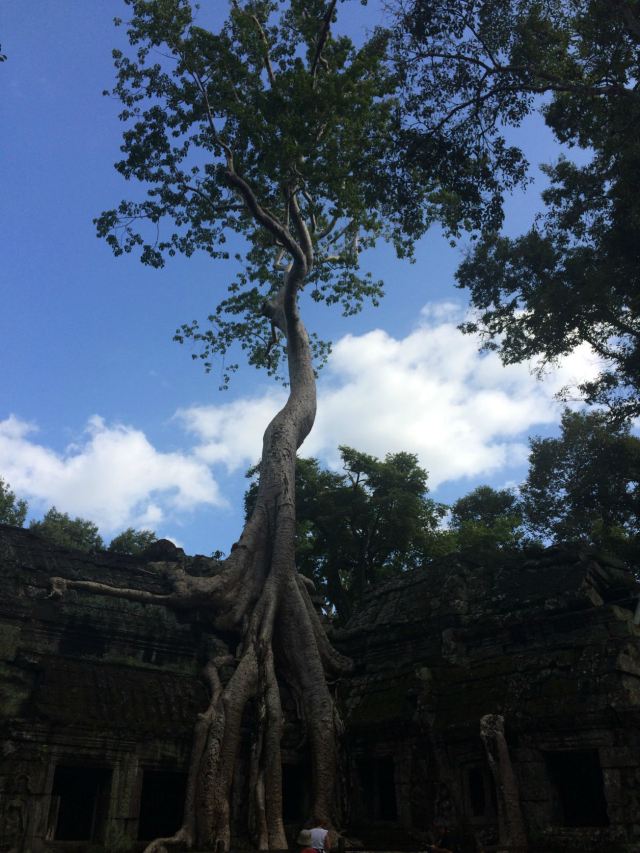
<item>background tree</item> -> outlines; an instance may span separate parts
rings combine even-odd
[[[50,508],[41,521],[32,520],[28,528],[51,542],[66,548],[72,548],[86,552],[104,549],[104,542],[99,534],[97,525],[90,521],[80,517],[72,518],[66,513],[59,512],[55,506]]]
[[[340,620],[345,622],[350,616],[354,606],[368,587],[386,578],[423,564],[445,508],[428,498],[427,472],[421,468],[415,455],[403,452],[387,454],[383,460],[344,446],[340,450],[344,470],[336,472],[322,468],[317,459],[298,459],[296,465],[297,520],[296,559],[299,570],[312,580],[324,597],[328,607],[335,610]],[[249,509],[255,499],[256,486],[252,486],[247,494],[246,503]]]
[[[250,835],[259,849],[286,848],[282,814],[280,739],[283,721],[278,678],[296,695],[309,735],[312,790],[310,807],[317,820],[332,826],[339,822],[338,735],[342,726],[324,672],[343,673],[350,665],[330,648],[309,596],[309,582],[295,566],[295,453],[313,425],[316,405],[313,355],[322,359],[327,346],[307,335],[300,312],[314,302],[340,306],[347,316],[359,310],[365,300],[379,301],[383,286],[359,269],[359,254],[381,237],[391,241],[400,255],[411,255],[413,239],[438,215],[453,230],[463,209],[465,222],[484,216],[484,193],[454,180],[446,169],[422,167],[419,178],[399,169],[391,140],[397,127],[396,79],[387,66],[387,36],[378,30],[361,48],[332,33],[338,0],[248,0],[231,3],[229,19],[215,32],[196,24],[188,0],[126,0],[132,14],[127,28],[132,54],[114,53],[118,81],[112,93],[123,103],[123,159],[116,166],[125,178],[140,180],[147,192],[101,215],[96,227],[117,255],[138,250],[144,263],[160,267],[167,256],[201,250],[217,261],[232,255],[241,269],[209,317],[209,325],[183,324],[175,337],[195,341],[207,369],[218,356],[227,364],[223,385],[235,367],[234,345],[253,364],[279,375],[285,365],[290,397],[265,431],[254,507],[237,544],[223,563],[212,563],[211,577],[194,577],[174,566],[174,582],[165,595],[54,578],[54,590],[61,595],[67,587],[159,604],[199,614],[234,640],[229,654],[211,658],[205,670],[211,702],[196,724],[182,829],[172,839],[152,842],[149,852],[171,845],[226,850],[230,845],[229,800],[244,710],[250,702],[256,707],[248,796]],[[223,685],[218,674],[221,665],[233,665],[233,675]]]
[[[19,527],[23,527],[28,510],[28,503],[23,499],[17,499],[15,494],[11,489],[9,485],[4,479],[0,477],[0,523],[7,524]]]
[[[566,410],[562,418],[562,432],[559,438],[532,438],[529,475],[522,489],[524,516],[528,526],[536,535],[555,541],[573,540],[627,551],[640,535],[640,439],[631,434],[627,426],[612,426],[602,412],[573,412]]]
[[[487,485],[481,485],[453,503],[451,510],[450,528],[454,535],[455,542],[458,549],[501,549],[518,547],[522,543],[524,536],[522,510],[517,495],[510,489],[497,490]]]
[[[457,273],[460,286],[468,288],[478,317],[463,328],[482,335],[488,348],[499,350],[505,364],[538,357],[542,368],[586,341],[602,360],[602,370],[595,380],[582,383],[578,389],[587,402],[605,404],[620,419],[638,415],[640,382],[640,203],[635,188],[640,161],[636,130],[640,114],[640,18],[637,3],[626,0],[578,0],[572,3],[523,0],[414,0],[400,4],[397,35],[398,66],[406,83],[408,118],[415,124],[413,147],[428,154],[435,138],[454,147],[467,137],[478,139],[477,161],[487,169],[521,178],[525,164],[521,152],[506,144],[503,128],[520,123],[527,114],[539,109],[558,142],[582,151],[575,163],[563,157],[545,169],[551,185],[543,194],[547,210],[527,235],[514,239],[499,236],[489,223],[481,241]]]
[[[158,540],[155,532],[147,529],[136,530],[131,526],[111,540],[107,550],[114,553],[136,555],[141,553],[153,543]]]

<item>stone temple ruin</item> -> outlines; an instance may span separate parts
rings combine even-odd
[[[471,557],[445,557],[427,570],[414,571],[371,590],[346,628],[333,634],[333,643],[356,661],[354,675],[336,685],[345,721],[345,773],[348,807],[347,835],[370,849],[422,849],[428,828],[438,821],[456,829],[461,850],[598,851],[640,851],[640,627],[634,622],[640,588],[633,575],[614,562],[562,547],[528,554],[506,556],[489,565]],[[145,840],[172,832],[179,825],[194,718],[207,703],[198,672],[208,650],[229,640],[158,607],[71,591],[61,602],[49,598],[51,575],[163,590],[163,577],[152,561],[186,558],[169,544],[138,558],[76,552],[49,545],[28,531],[0,525],[0,851],[26,853],[142,850]],[[285,818],[293,838],[306,816],[308,768],[304,740],[285,692],[290,714],[283,746]],[[238,850],[247,845],[242,836],[245,780],[240,763],[233,804]],[[185,559],[189,572],[204,572],[207,560]]]

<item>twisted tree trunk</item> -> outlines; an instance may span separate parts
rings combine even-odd
[[[501,715],[489,714],[482,717],[480,721],[480,733],[493,777],[497,796],[499,832],[499,843],[515,853],[527,853],[527,837],[520,802],[518,785],[505,736],[504,719]]]
[[[298,255],[287,272],[278,298],[264,306],[265,313],[286,337],[290,385],[288,401],[265,430],[256,505],[222,570],[211,577],[191,577],[182,570],[173,570],[173,591],[164,595],[84,581],[52,580],[54,592],[61,594],[67,587],[183,609],[205,610],[214,626],[237,633],[238,645],[234,656],[211,659],[204,670],[210,693],[209,705],[196,722],[187,788],[184,824],[174,837],[152,841],[145,853],[173,847],[225,850],[231,846],[230,795],[240,740],[243,711],[251,700],[255,702],[257,725],[252,745],[250,775],[250,832],[258,850],[287,848],[282,818],[281,762],[280,747],[283,717],[277,677],[283,678],[296,694],[310,742],[313,816],[326,826],[336,826],[339,802],[337,752],[340,720],[326,681],[326,671],[348,671],[350,662],[332,650],[308,593],[311,583],[297,572],[295,561],[295,459],[297,450],[313,425],[316,408],[315,381],[308,338],[298,312],[297,295],[310,266]],[[219,675],[220,665],[235,665],[231,678],[223,687]]]

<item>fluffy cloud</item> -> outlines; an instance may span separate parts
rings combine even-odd
[[[187,453],[163,453],[155,449],[141,431],[122,425],[109,426],[99,417],[91,418],[81,442],[72,445],[60,454],[38,443],[34,437],[35,427],[12,416],[0,423],[0,470],[15,492],[45,507],[54,504],[61,510],[88,518],[96,522],[104,532],[110,533],[128,526],[155,526],[162,522],[166,515],[192,509],[203,504],[225,505],[207,464]]]
[[[186,430],[195,437],[198,444],[194,452],[197,458],[209,464],[224,464],[228,472],[234,472],[241,468],[245,469],[256,462],[260,457],[263,433],[270,420],[283,404],[286,398],[281,390],[271,390],[262,396],[239,400],[219,406],[196,406],[179,410],[175,416],[183,425]]]
[[[338,444],[352,445],[376,455],[405,449],[416,453],[430,473],[431,486],[462,477],[486,476],[505,466],[527,459],[526,433],[536,427],[559,419],[559,405],[553,397],[561,388],[596,372],[595,360],[587,347],[580,348],[540,382],[527,364],[504,367],[495,353],[478,354],[477,341],[459,332],[449,311],[424,316],[418,328],[399,341],[379,329],[359,337],[347,336],[339,341],[332,356],[329,378],[321,397],[317,425],[302,450],[311,455],[330,458]]]
[[[462,319],[455,304],[445,303],[425,307],[414,331],[399,340],[380,330],[339,339],[320,383],[317,423],[301,452],[319,457],[330,465],[338,463],[337,445],[346,444],[376,455],[402,450],[415,452],[429,472],[431,487],[464,477],[487,477],[510,473],[503,469],[526,460],[528,432],[559,420],[560,407],[553,396],[561,388],[596,374],[598,364],[588,347],[580,348],[540,382],[527,364],[504,367],[495,354],[479,354],[475,339],[460,334],[455,325]],[[130,426],[110,425],[97,416],[90,419],[84,438],[60,454],[37,442],[33,427],[13,416],[0,423],[0,472],[16,492],[45,507],[54,504],[63,511],[93,519],[107,534],[131,525],[155,527],[183,512],[204,505],[225,506],[211,469],[236,473],[259,459],[263,430],[285,399],[284,391],[272,388],[266,392],[218,406],[194,406],[176,412],[176,421],[188,435],[189,448],[179,452],[160,452],[141,431]]]
[[[346,336],[336,343],[328,368],[320,382],[318,416],[314,429],[301,450],[304,454],[318,456],[330,464],[337,464],[337,446],[344,443],[379,456],[404,449],[416,453],[430,473],[431,487],[463,477],[488,476],[509,465],[526,461],[528,431],[559,420],[559,405],[553,397],[561,388],[595,374],[598,366],[589,348],[582,346],[540,382],[528,364],[504,367],[495,353],[479,354],[476,340],[457,331],[461,311],[452,302],[426,306],[415,330],[400,340],[379,329],[360,336]],[[198,457],[211,462],[224,462],[230,471],[253,462],[259,457],[260,439],[266,423],[282,402],[281,396],[270,393],[221,406],[194,407],[179,412],[180,418],[199,443]]]

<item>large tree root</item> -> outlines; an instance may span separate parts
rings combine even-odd
[[[213,658],[203,670],[210,694],[209,705],[196,722],[188,778],[183,827],[172,837],[153,840],[144,853],[199,847],[214,850],[228,850],[231,842],[230,811],[231,790],[240,742],[243,712],[250,701],[254,703],[257,725],[253,736],[249,774],[249,831],[256,848],[263,850],[287,848],[283,823],[280,742],[284,723],[277,677],[285,680],[296,698],[309,737],[312,766],[312,812],[316,819],[332,827],[338,815],[337,754],[341,723],[325,677],[350,670],[350,662],[331,647],[309,595],[310,582],[298,574],[293,563],[289,523],[278,525],[271,549],[265,548],[255,530],[264,531],[264,525],[255,525],[251,519],[239,547],[234,549],[222,571],[209,578],[191,577],[182,566],[162,565],[174,588],[163,595],[93,582],[52,578],[53,595],[60,596],[69,589],[183,609],[205,609],[215,626],[228,628],[235,620],[239,638],[235,654]],[[234,665],[232,677],[223,686],[219,670]]]
[[[214,628],[235,634],[238,643],[231,660],[213,658],[204,670],[210,693],[209,704],[196,723],[188,778],[183,827],[171,838],[154,840],[145,851],[149,853],[175,848],[228,851],[231,843],[230,802],[245,709],[252,703],[257,721],[251,744],[249,830],[257,849],[284,849],[287,843],[282,819],[281,746],[283,715],[278,680],[285,681],[295,697],[308,735],[311,757],[312,815],[329,828],[340,822],[338,756],[341,722],[325,677],[350,670],[350,662],[332,649],[309,595],[310,582],[297,573],[295,561],[295,453],[313,425],[316,407],[315,380],[307,335],[298,313],[296,295],[313,263],[313,247],[293,194],[286,194],[300,244],[285,230],[275,235],[284,240],[293,258],[277,298],[263,306],[263,312],[286,337],[290,385],[289,399],[265,430],[256,505],[229,557],[209,577],[191,576],[183,565],[161,564],[170,588],[162,594],[136,589],[120,588],[93,582],[52,578],[52,594],[61,596],[67,588],[205,614]],[[224,685],[219,674],[220,665],[232,662],[236,669]],[[249,199],[250,210],[261,222],[267,215]]]

